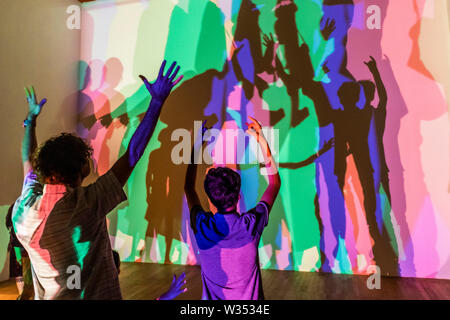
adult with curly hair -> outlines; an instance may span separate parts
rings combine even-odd
[[[132,137],[127,151],[113,166],[107,173],[88,186],[82,187],[82,180],[89,175],[92,148],[76,135],[64,133],[50,139],[35,151],[37,144],[35,131],[36,120],[47,100],[38,101],[33,88],[25,89],[29,106],[29,114],[24,122],[25,132],[22,147],[22,155],[25,179],[21,195],[15,203],[12,218],[14,229],[18,238],[28,253],[33,267],[33,279],[35,290],[35,299],[122,299],[117,270],[115,266],[107,229],[105,216],[116,206],[126,199],[123,187],[144,151],[155,129],[163,104],[173,88],[182,78],[175,79],[179,69],[174,62],[164,76],[165,62],[164,60],[155,83],[149,83],[145,77],[140,76],[152,97],[150,105],[142,121]],[[161,298],[172,298],[181,293],[184,282],[183,274]]]

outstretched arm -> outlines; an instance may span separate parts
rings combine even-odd
[[[207,129],[205,126],[206,121],[204,121],[202,127],[202,132],[201,136],[195,141],[191,151],[191,160],[188,166],[185,179],[185,183],[184,188],[190,212],[191,212],[193,207],[197,205],[201,205],[200,201],[195,189],[196,181],[197,170],[197,166],[195,158],[197,151],[201,150],[201,146],[206,142],[202,139]]]
[[[263,155],[268,177],[269,184],[264,193],[261,199],[263,201],[269,206],[269,210],[273,205],[278,194],[281,185],[281,181],[276,164],[272,156],[270,148],[268,143],[263,134],[261,125],[255,118],[249,117],[252,121],[252,123],[248,124],[248,128],[247,133],[253,136],[257,141],[262,150]]]
[[[372,56],[370,56],[370,60],[368,62],[364,62],[369,69],[373,76],[377,89],[379,97],[379,101],[378,110],[382,112],[385,112],[387,103],[387,92],[379,72],[376,61]]]
[[[268,35],[263,35],[263,45],[267,48],[263,57],[263,61],[265,69],[269,74],[273,74],[275,70],[274,66],[272,64],[274,59],[275,39],[274,41],[273,36],[271,33]]]
[[[126,153],[115,163],[111,169],[121,184],[124,185],[128,179],[131,173],[144,152],[147,145],[155,129],[164,102],[170,93],[172,89],[182,78],[182,76],[174,81],[180,67],[176,67],[176,62],[173,63],[165,75],[164,74],[165,65],[166,61],[164,61],[161,66],[157,80],[153,83],[149,83],[147,79],[143,76],[140,76],[152,97],[150,105],[142,121],[136,130],[132,137]]]
[[[26,96],[29,107],[28,114],[23,124],[25,128],[25,132],[22,143],[22,160],[24,172],[25,176],[33,170],[31,162],[31,157],[37,146],[36,131],[36,121],[44,105],[47,101],[47,99],[44,99],[38,102],[34,88],[32,86],[28,88],[25,88]]]
[[[332,138],[324,144],[324,146],[316,153],[312,155],[306,159],[300,162],[294,163],[279,163],[279,167],[281,168],[296,169],[304,167],[312,163],[329,150],[334,146],[334,138]]]

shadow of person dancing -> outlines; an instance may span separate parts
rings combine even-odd
[[[383,108],[377,109],[373,108],[368,101],[363,109],[359,109],[357,106],[360,96],[361,85],[357,82],[345,82],[338,91],[338,96],[345,110],[336,110],[332,111],[332,120],[334,124],[336,137],[335,156],[336,165],[335,170],[341,190],[344,190],[346,172],[348,147],[352,154],[355,162],[364,197],[364,207],[370,234],[374,242],[373,248],[373,252],[376,263],[380,267],[384,274],[391,275],[398,275],[398,258],[392,245],[384,223],[379,227],[376,216],[377,205],[373,166],[370,155],[369,144],[369,135],[372,119],[377,120],[383,120]],[[377,82],[380,98],[380,103],[385,105],[387,97],[379,75],[377,71],[375,61],[372,60],[367,63]],[[368,86],[367,81],[364,86]],[[382,126],[378,123],[381,130]]]
[[[275,12],[276,18],[274,29],[280,45],[284,46],[285,57],[287,62],[285,67],[282,66],[280,61],[277,57],[276,70],[286,87],[291,100],[291,127],[297,127],[309,114],[307,108],[299,109],[300,102],[299,99],[299,91],[304,85],[303,80],[314,76],[314,71],[309,60],[309,49],[305,41],[302,45],[299,44],[298,31],[295,18],[297,9],[296,3],[290,1],[278,1]]]
[[[117,119],[111,119],[111,113],[120,106],[126,107],[126,101],[125,96],[116,89],[122,80],[123,70],[123,66],[120,60],[114,57],[107,60],[105,64],[105,86],[102,93],[107,97],[111,112],[99,118],[101,124],[105,129],[103,140],[101,144],[98,162],[98,171],[99,175],[104,174],[115,160],[119,158],[122,140],[126,131],[129,120],[126,113]],[[108,229],[110,234],[116,234],[118,229],[118,221],[117,210],[113,210],[108,216]],[[112,246],[114,247],[116,238],[112,238]]]
[[[161,146],[150,153],[146,178],[148,208],[145,215],[148,225],[145,237],[153,238],[153,241],[157,241],[159,235],[163,236],[165,243],[158,243],[161,253],[165,250],[165,256],[161,258],[163,263],[172,263],[178,260],[175,249],[181,250],[176,247],[176,241],[182,241],[183,221],[184,181],[185,166],[174,158],[183,155],[175,154],[175,146],[181,142],[172,134],[181,129],[189,130],[193,125],[193,121],[204,118],[203,109],[211,98],[211,91],[212,77],[220,75],[217,71],[211,70],[184,82],[169,96],[159,119],[168,125],[160,133],[158,137]],[[208,122],[213,123],[217,121],[213,116]],[[180,110],[179,105],[185,106]]]
[[[378,239],[379,243],[374,243],[373,252],[377,264],[381,267],[384,274],[396,276],[400,274],[400,270],[398,260],[398,245],[394,235],[390,235],[389,231],[394,229],[389,212],[384,214],[380,196],[382,187],[391,206],[392,200],[389,181],[389,169],[386,160],[383,140],[386,124],[387,91],[381,78],[375,59],[370,56],[370,61],[365,62],[371,73],[374,79],[375,83],[369,80],[358,81],[364,91],[365,97],[365,104],[364,108],[371,111],[370,128],[368,134],[368,144],[373,172],[374,191],[376,196],[376,207],[375,218],[377,222],[375,226],[369,226],[369,230],[371,235],[374,240],[373,232],[379,232]],[[375,95],[375,90],[378,92],[379,102],[377,108],[371,105]],[[367,218],[368,223],[374,223],[373,218]],[[366,210],[366,215],[370,214]]]
[[[398,30],[398,24],[404,25],[406,21],[400,21],[395,18],[399,15],[395,11],[388,15],[388,11],[392,10],[392,5],[387,2],[380,2],[376,5],[380,8],[379,24],[383,28],[365,29],[365,15],[358,15],[359,21],[355,22],[355,27],[350,30],[348,46],[351,56],[349,66],[358,79],[364,79],[367,69],[361,61],[371,54],[377,62],[377,68],[383,76],[383,81],[386,85],[389,98],[384,110],[376,111],[372,124],[374,133],[371,133],[369,143],[374,172],[375,189],[377,193],[377,217],[378,221],[382,220],[384,215],[388,217],[393,214],[398,228],[398,233],[394,233],[394,227],[391,228],[391,236],[396,238],[399,260],[399,269],[403,275],[415,276],[416,272],[414,264],[414,250],[406,215],[407,211],[405,188],[405,169],[401,154],[401,140],[399,136],[404,118],[409,112],[401,88],[401,84],[387,55],[394,57],[396,53],[389,54],[390,48],[398,53],[399,42],[405,41],[407,37],[393,36],[391,30]],[[375,89],[372,81],[359,81],[364,91],[364,99],[366,104],[370,104],[374,98]],[[389,37],[394,38],[395,45],[387,45]],[[390,15],[394,24],[389,26]],[[386,219],[385,223],[390,223],[390,219]],[[380,89],[377,84],[378,90],[380,95]],[[360,8],[361,12],[366,8]]]
[[[121,139],[124,131],[118,129],[125,128],[128,122],[126,118],[119,118],[119,121],[113,122],[109,112],[104,116],[103,111],[100,116],[102,126],[106,127],[106,132],[104,133],[98,160],[98,171],[99,175],[103,175],[108,170],[110,166],[118,157]],[[123,66],[121,62],[118,58],[110,58],[105,63],[105,74],[104,87],[101,92],[107,97],[109,107],[111,112],[124,103],[126,103],[124,95],[116,89],[122,80],[123,70]]]
[[[330,95],[338,82],[350,77],[346,74],[342,75],[342,70],[346,69],[346,54],[330,55],[327,60],[329,67],[322,67],[330,80],[328,84],[315,81],[315,69],[311,57],[309,45],[300,34],[304,44],[298,46],[298,31],[295,20],[296,4],[291,1],[279,1],[275,13],[278,18],[275,27],[278,37],[285,48],[288,73],[277,56],[276,61],[276,71],[285,84],[291,97],[291,105],[293,109],[298,109],[298,94],[299,90],[313,102],[318,124],[318,150],[324,149],[329,141],[335,138],[335,130],[332,122],[331,111],[338,106],[332,107]],[[335,173],[335,158],[333,152],[324,152],[313,161],[316,166],[315,184],[316,192],[314,201],[315,213],[320,235],[320,270],[327,272],[352,272],[345,250],[346,215],[344,198]],[[348,29],[347,11],[353,9],[346,4],[344,9],[333,19],[322,19],[322,26],[319,30],[324,40],[319,43],[314,43],[314,47],[324,47],[330,37],[336,29],[340,30],[338,36],[346,38],[342,33]],[[292,116],[291,126],[298,125],[305,116]],[[320,53],[326,50],[315,50]],[[290,49],[294,53],[289,53]],[[331,237],[328,230],[332,233]]]
[[[95,59],[89,62],[89,77],[87,78],[88,82],[85,88],[80,93],[80,98],[78,106],[78,117],[77,121],[78,125],[77,130],[78,135],[86,140],[94,149],[93,153],[92,162],[93,169],[89,177],[88,176],[85,183],[95,180],[99,175],[99,163],[101,148],[106,130],[97,120],[103,116],[110,113],[110,102],[108,98],[103,92],[105,81],[106,67],[104,62],[99,59]]]
[[[243,0],[238,13],[232,47],[222,69],[223,77],[214,83],[212,99],[205,111],[205,116],[215,113],[218,120],[215,128],[222,129],[216,126],[228,121],[236,122],[239,128],[244,128],[248,115],[258,115],[258,118],[274,126],[285,116],[283,108],[267,111],[263,109],[263,93],[269,86],[267,76],[274,73],[272,64],[274,53],[274,40],[264,36],[264,42],[267,48],[263,54],[259,19],[260,13],[256,5],[251,0]]]

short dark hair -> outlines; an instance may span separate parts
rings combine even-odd
[[[33,156],[33,167],[41,183],[46,183],[49,178],[53,179],[52,183],[65,184],[65,185],[74,186],[80,177],[83,177],[83,170],[88,164],[94,150],[81,138],[69,133],[63,133],[48,140],[40,146]]]
[[[204,181],[204,189],[214,206],[219,210],[225,210],[234,206],[238,203],[241,184],[241,178],[239,174],[230,168],[224,167],[217,167],[209,170]]]

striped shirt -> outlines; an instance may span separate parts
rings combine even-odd
[[[15,203],[12,220],[18,238],[28,253],[32,265],[33,279],[35,291],[35,299],[39,300],[46,299],[122,299],[117,272],[113,259],[105,217],[113,208],[126,199],[122,186],[111,171],[102,176],[94,183],[86,187],[69,188],[63,185],[40,185],[33,173],[29,173],[25,178],[21,195]]]

